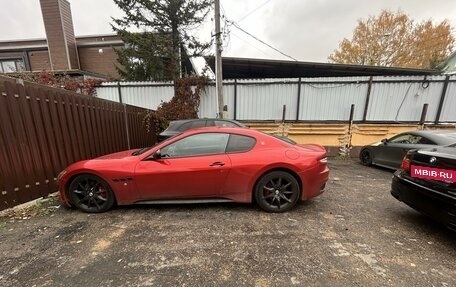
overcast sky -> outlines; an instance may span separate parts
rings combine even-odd
[[[220,0],[223,8],[222,13],[230,20],[235,21],[246,31],[281,51],[301,61],[322,62],[327,62],[328,55],[338,47],[338,43],[345,37],[350,38],[359,18],[365,19],[370,15],[378,15],[382,9],[389,9],[395,11],[399,9],[406,13],[416,21],[431,19],[435,21],[449,20],[453,28],[453,33],[456,34],[456,0],[375,0],[226,0]],[[35,38],[45,38],[45,32],[39,4],[39,0],[0,0],[0,40]],[[75,35],[86,35],[112,33],[110,26],[111,17],[120,17],[121,13],[112,0],[70,0],[72,10]],[[229,40],[225,44],[224,56],[275,59],[289,59],[235,28],[231,25]],[[212,27],[212,12],[205,26],[199,32],[204,39],[209,39]]]

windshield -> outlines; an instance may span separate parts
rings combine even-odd
[[[153,147],[144,147],[146,148],[142,148],[133,152],[132,155],[135,156],[142,154],[147,151],[151,149]]]
[[[133,152],[132,155],[135,156],[140,155],[148,151],[159,144],[161,144],[170,140],[179,135],[181,134],[176,134],[160,142],[155,144],[155,145],[148,147],[142,148]]]

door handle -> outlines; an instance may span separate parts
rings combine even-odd
[[[222,162],[215,162],[209,165],[210,166],[223,166],[226,164]]]

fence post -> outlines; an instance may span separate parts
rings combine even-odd
[[[122,97],[121,88],[120,82],[117,82],[118,91],[119,103],[123,104],[121,103],[123,103]]]
[[[425,123],[426,115],[427,115],[428,105],[426,102],[424,105],[423,103],[423,106],[421,115],[419,124],[422,125]]]
[[[234,105],[233,112],[234,114],[233,119],[236,120],[237,120],[237,79],[235,79],[234,82]]]
[[[351,131],[353,122],[354,114],[355,105],[353,103],[351,106],[349,120],[349,128],[350,140],[349,144],[351,145]]]
[[[286,113],[286,105],[283,105],[282,116],[282,123],[286,122],[285,121]]]
[[[349,119],[348,138],[348,142],[346,148],[346,156],[349,157],[352,146],[352,132],[353,120],[354,116],[355,104],[351,104],[350,114]]]
[[[368,86],[368,88],[366,96],[366,100],[364,109],[363,118],[363,122],[366,122],[367,118],[368,107],[369,105],[371,92],[372,86],[373,76],[370,76]]]
[[[435,124],[437,124],[439,123],[442,110],[449,83],[450,76],[446,76],[445,81],[443,86],[442,91],[438,108],[435,120]]]
[[[127,111],[127,105],[125,104],[123,104],[124,110],[125,129],[126,130],[127,144],[128,150],[131,149],[130,141],[129,130],[128,118]]]
[[[301,77],[299,77],[298,84],[297,102],[296,115],[296,121],[299,121],[300,103],[301,101],[301,84],[302,80]]]

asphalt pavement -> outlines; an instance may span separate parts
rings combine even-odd
[[[456,233],[448,230],[393,198],[390,194],[392,171],[361,166],[357,161],[332,159],[329,164],[331,171],[326,191],[319,197],[299,205],[290,212],[279,214],[265,213],[254,205],[236,204],[223,204],[121,207],[102,214],[88,214],[59,207],[51,201],[0,219],[0,286],[247,286],[456,286]]]

